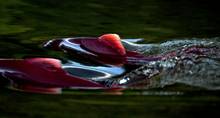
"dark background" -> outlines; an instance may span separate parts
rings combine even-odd
[[[219,4],[213,0],[180,0],[176,1],[168,0],[0,0],[0,58],[21,58],[25,56],[43,56],[61,58],[64,56],[63,54],[46,50],[42,48],[42,43],[53,38],[63,37],[88,36],[99,36],[105,33],[117,33],[123,38],[145,38],[145,43],[157,43],[172,39],[197,37],[202,38],[206,38],[219,37],[220,33],[220,23]],[[219,109],[220,103],[219,91],[204,91],[195,89],[182,85],[177,90],[183,90],[184,95],[162,95],[158,94],[146,95],[141,95],[142,93],[150,91],[133,91],[131,90],[125,91],[123,95],[106,95],[101,92],[87,91],[67,91],[60,95],[45,95],[17,92],[0,87],[0,117],[11,117],[15,118],[34,117],[48,118],[63,117],[106,117],[136,117],[180,117],[203,117],[220,116]],[[168,87],[163,89],[156,90],[152,90],[152,93],[160,91],[176,91]]]

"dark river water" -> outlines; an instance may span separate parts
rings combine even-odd
[[[69,56],[59,52],[43,49],[42,44],[50,39],[64,37],[99,36],[106,33],[117,33],[123,38],[142,38],[145,40],[139,43],[142,46],[136,46],[138,51],[146,55],[159,54],[175,50],[188,45],[204,45],[218,48],[213,52],[207,53],[208,57],[204,58],[200,58],[198,63],[193,61],[194,57],[189,60],[182,60],[176,68],[171,69],[173,61],[168,59],[162,62],[152,62],[151,65],[158,64],[164,68],[160,75],[154,78],[150,85],[145,88],[139,89],[128,89],[121,93],[105,93],[98,91],[64,90],[63,95],[44,95],[18,92],[9,90],[3,87],[4,83],[0,81],[2,86],[0,91],[0,117],[57,117],[141,117],[207,117],[219,115],[220,101],[219,93],[220,85],[220,64],[219,60],[220,24],[219,5],[213,1],[199,0],[181,0],[177,1],[151,0],[140,0],[136,1],[130,0],[113,0],[109,1],[89,0],[82,1],[64,0],[9,0],[0,2],[0,58],[48,57],[63,59],[69,58]]]

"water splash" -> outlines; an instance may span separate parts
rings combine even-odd
[[[198,47],[199,45],[206,46],[220,46],[220,39],[219,37],[215,37],[215,38],[204,39],[196,38],[188,39],[190,38],[180,39],[172,39],[172,40],[161,43],[155,44],[135,44],[130,42],[124,41],[122,42],[125,47],[127,50],[136,51],[143,54],[147,55],[158,54],[166,53],[171,51],[175,51],[175,50],[188,47],[197,45]]]
[[[136,88],[159,88],[179,83],[192,86],[197,87],[203,88],[211,90],[220,90],[220,41],[219,43],[220,38],[205,39],[201,39],[193,38],[194,39],[175,40],[169,41],[159,44],[135,44],[124,42],[126,48],[129,50],[137,51],[147,55],[151,54],[163,56],[164,58],[158,61],[153,61],[143,64],[143,66],[129,73],[122,78],[121,78],[116,81],[110,83],[112,84],[118,84],[129,87]]]

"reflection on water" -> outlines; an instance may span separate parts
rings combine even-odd
[[[141,45],[129,43],[124,42],[127,49],[134,50],[141,52],[146,55],[153,54],[158,55],[164,57],[160,60],[148,62],[143,63],[143,66],[129,73],[124,77],[113,83],[118,84],[136,88],[160,88],[165,86],[179,83],[188,85],[196,87],[199,87],[207,89],[212,90],[220,89],[220,44],[218,41],[220,38],[214,38],[210,39],[200,39],[174,40],[159,44],[139,44]]]

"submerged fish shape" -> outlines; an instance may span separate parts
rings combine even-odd
[[[215,84],[217,85],[219,84],[218,80],[219,76],[215,74],[207,78],[215,78],[215,82],[211,84],[206,86],[201,83],[203,78],[199,75],[204,75],[199,72],[193,74],[196,75],[196,74],[200,77],[191,76],[197,78],[187,82],[179,79],[174,76],[178,76],[180,79],[185,77],[187,72],[192,70],[187,70],[186,67],[188,68],[188,63],[194,63],[191,68],[197,69],[199,71],[200,65],[206,65],[210,62],[210,66],[205,66],[200,70],[212,70],[211,73],[215,72],[219,73],[219,68],[218,70],[219,66],[213,67],[212,63],[216,64],[220,58],[219,45],[219,41],[212,41],[200,39],[181,40],[177,40],[169,41],[159,44],[137,44],[124,40],[118,40],[116,37],[116,41],[121,41],[121,43],[124,47],[126,53],[123,55],[118,54],[117,56],[104,51],[101,54],[97,47],[99,46],[101,47],[105,46],[100,43],[96,43],[99,38],[99,37],[92,38],[84,37],[82,38],[65,38],[51,41],[46,43],[45,47],[58,48],[56,49],[62,50],[68,53],[74,54],[78,52],[82,55],[91,55],[92,59],[104,63],[115,62],[110,64],[118,63],[124,65],[137,65],[142,66],[128,73],[123,77],[116,79],[107,79],[103,81],[104,85],[110,87],[116,85],[129,87],[134,86],[137,88],[141,86],[154,86],[152,81],[157,75],[161,78],[167,78],[164,80],[172,80],[168,78],[174,78],[171,83],[169,82],[169,84],[178,82],[189,83],[194,80],[198,80],[197,84],[190,84],[200,86],[206,88],[219,88],[217,87],[211,86]],[[88,39],[92,39],[90,41],[97,44],[90,45],[86,45],[82,42],[86,42]],[[105,40],[108,41],[108,45],[110,45],[112,40]],[[171,72],[174,72],[168,76],[170,77],[165,77]],[[160,82],[160,86],[166,85],[163,83],[162,85]],[[180,70],[184,70],[186,72],[178,71]],[[58,41],[60,43],[54,43]],[[86,48],[89,46],[90,49]],[[158,82],[156,84],[158,87]],[[94,48],[91,47],[94,46]],[[121,50],[121,48],[118,49]]]
[[[51,58],[38,58],[16,59],[0,59],[0,77],[5,78],[11,81],[10,85],[14,88],[26,91],[45,93],[60,93],[63,88],[100,89],[105,90],[119,90],[132,87],[137,88],[144,87],[163,87],[166,83],[171,84],[178,82],[182,82],[188,84],[193,84],[188,81],[184,81],[186,78],[179,80],[185,76],[193,70],[198,70],[193,73],[204,73],[205,66],[200,69],[201,65],[205,65],[208,66],[213,64],[215,66],[210,66],[211,73],[216,72],[218,73],[220,69],[219,64],[220,54],[218,44],[212,45],[213,43],[207,44],[207,42],[197,41],[172,41],[167,43],[157,44],[136,44],[126,40],[121,40],[116,34],[109,34],[98,37],[86,37],[66,38],[51,40],[44,44],[44,47],[62,51],[75,55],[79,55],[85,57],[88,61],[91,59],[100,63],[95,66],[92,64],[85,64],[72,60],[68,60],[67,63],[62,64],[59,60]],[[220,88],[219,86],[215,87],[211,86],[220,84],[219,79],[219,75],[212,74],[214,83],[210,82],[209,88]],[[156,83],[154,78],[157,76],[163,76],[164,80],[170,80],[169,82],[165,81],[164,84],[162,79]],[[130,71],[126,71],[126,65],[133,66],[138,69]],[[206,84],[197,82],[196,86],[207,87]],[[156,48],[157,52],[150,55],[145,54],[155,50]],[[194,77],[193,80],[197,80]],[[174,78],[176,79],[169,79]]]
[[[118,35],[114,34],[106,34],[99,37],[80,37],[70,38],[54,39],[49,41],[44,44],[45,49],[46,48],[63,51],[68,53],[71,54],[77,54],[90,59],[93,60],[98,61],[102,63],[116,65],[127,64],[134,65],[132,64],[138,65],[138,61],[140,63],[145,62],[162,59],[161,58],[161,56],[145,56],[137,52],[133,51],[126,50],[123,45],[123,42],[129,42],[133,40],[129,39],[121,40]],[[140,39],[133,39],[136,41],[142,40]]]

